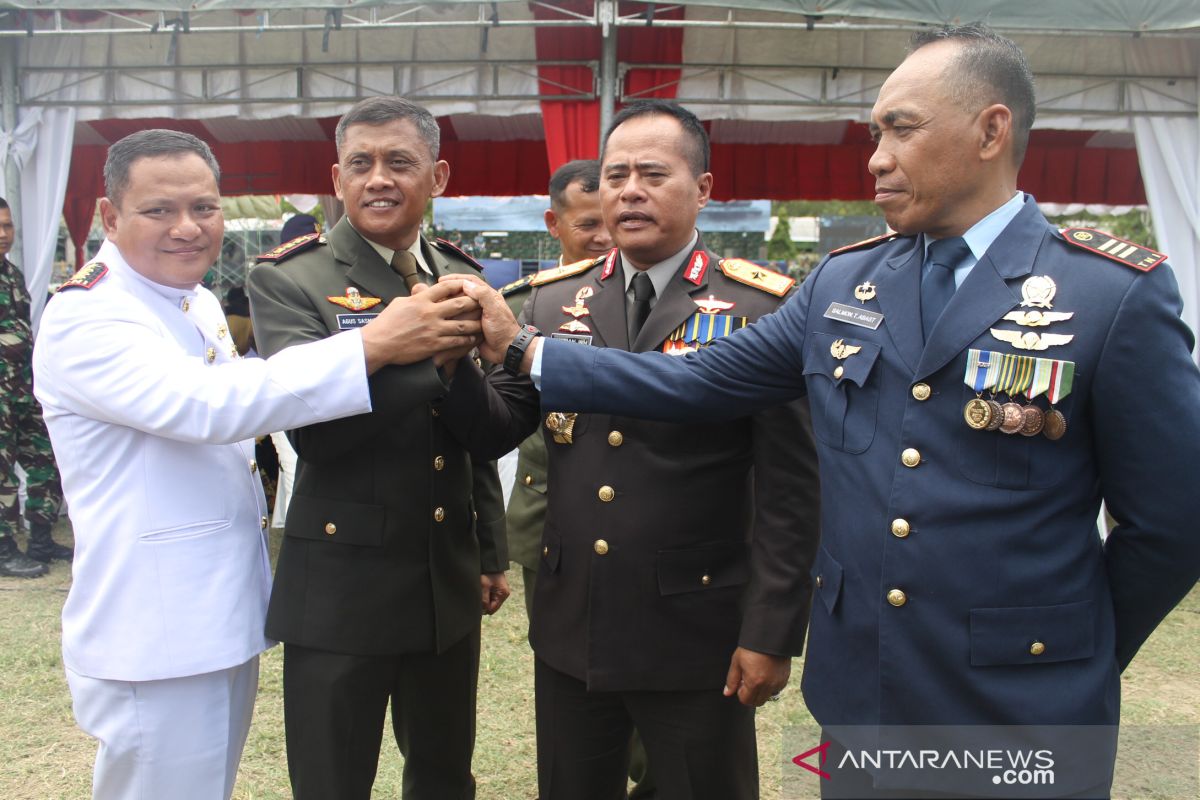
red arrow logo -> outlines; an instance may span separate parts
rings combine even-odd
[[[822,764],[826,761],[827,755],[827,751],[830,746],[831,742],[826,742],[822,744],[796,756],[791,760],[797,765],[819,776],[824,779],[831,779],[831,775],[818,767],[806,763],[805,759],[819,752],[820,754],[819,763]]]

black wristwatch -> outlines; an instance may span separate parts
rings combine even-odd
[[[538,329],[531,325],[525,325],[519,332],[507,349],[502,368],[508,373],[518,377],[522,374],[520,368],[525,354],[531,342],[537,337],[542,335]]]

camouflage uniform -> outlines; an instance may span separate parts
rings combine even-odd
[[[27,497],[25,514],[31,526],[38,524],[52,525],[57,518],[62,498],[59,475],[42,415],[42,409],[33,395],[31,363],[33,340],[30,318],[30,300],[21,271],[5,259],[0,259],[0,352],[3,356],[0,366],[0,538],[10,536],[19,528],[18,483],[14,470],[15,464],[20,463],[26,473]]]

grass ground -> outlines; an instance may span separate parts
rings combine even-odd
[[[61,661],[59,615],[70,581],[70,565],[55,563],[49,576],[35,580],[0,579],[0,798],[7,800],[51,800],[88,798],[95,744],[75,727]],[[1195,799],[1196,729],[1200,718],[1200,588],[1165,620],[1123,677],[1123,726],[1128,730],[1160,730],[1172,725],[1181,742],[1165,752],[1122,743],[1115,797]],[[531,653],[527,645],[519,571],[509,572],[516,591],[500,614],[484,620],[479,695],[479,723],[474,767],[479,783],[478,800],[529,800],[536,796]],[[284,800],[289,797],[282,720],[281,651],[278,647],[263,655],[258,702],[234,797],[240,800]],[[784,745],[784,728],[812,726],[798,690],[799,661],[793,671],[794,681],[779,702],[768,703],[758,715],[759,747],[764,800],[781,800],[784,770],[796,770]],[[384,746],[373,797],[400,798],[401,759],[395,749]],[[816,794],[815,777],[789,798]],[[64,522],[55,537],[67,541],[70,533]]]

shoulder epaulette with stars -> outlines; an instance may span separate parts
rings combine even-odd
[[[779,297],[785,296],[795,284],[795,279],[765,267],[760,266],[752,262],[737,258],[725,258],[720,261],[718,266],[725,275],[734,280],[761,290]]]
[[[1148,272],[1167,259],[1166,255],[1095,229],[1085,228],[1069,228],[1062,231],[1065,241],[1077,247],[1097,254],[1143,272]]]
[[[101,262],[94,261],[87,264],[76,272],[72,277],[59,286],[56,291],[62,291],[75,288],[90,289],[96,285],[108,272],[108,267]]]
[[[586,259],[539,272],[532,278],[530,285],[535,287],[543,285],[582,273],[602,263],[607,256],[602,256],[595,258]]]
[[[515,281],[505,285],[499,289],[501,295],[507,297],[529,286],[533,280],[536,274],[529,274]]]
[[[456,254],[469,263],[473,267],[482,272],[484,268],[480,263],[460,248],[447,240],[440,238],[436,238],[432,243],[433,246],[444,251],[450,251]]]
[[[286,242],[271,250],[256,257],[256,263],[280,263],[298,254],[325,243],[325,236],[314,232],[306,234]]]
[[[870,247],[885,241],[889,241],[901,235],[895,232],[891,232],[882,235],[873,237],[837,248],[830,251],[829,255],[834,255]]]

